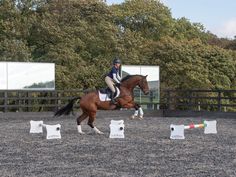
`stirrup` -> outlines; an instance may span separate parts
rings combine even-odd
[[[114,98],[114,93],[112,91],[111,96],[111,101],[110,101],[112,104],[116,104],[116,102]]]
[[[115,99],[113,98],[115,97],[112,97],[110,102],[111,104],[116,105],[117,103]]]
[[[110,103],[113,104],[117,104],[117,103],[114,98],[112,99],[111,99]]]

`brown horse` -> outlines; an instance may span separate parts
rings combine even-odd
[[[96,117],[96,113],[98,109],[103,110],[111,110],[119,108],[135,108],[135,112],[132,118],[137,117],[139,112],[140,119],[141,118],[143,117],[143,111],[140,105],[134,102],[134,98],[133,91],[136,86],[139,86],[142,91],[145,95],[149,93],[149,89],[148,84],[146,78],[148,76],[136,75],[128,75],[122,79],[120,85],[118,86],[120,91],[120,94],[116,99],[117,104],[115,105],[110,103],[110,101],[101,101],[99,97],[99,92],[97,91],[90,92],[81,97],[82,98],[78,97],[73,99],[64,107],[59,110],[55,113],[55,116],[59,116],[63,114],[67,115],[72,111],[73,107],[73,105],[77,99],[80,99],[79,107],[81,108],[82,112],[82,113],[77,119],[78,132],[81,134],[85,134],[84,133],[81,128],[81,122],[87,118],[88,117],[89,117],[88,121],[88,125],[93,129],[95,133],[102,134],[104,134],[94,126],[94,122]]]

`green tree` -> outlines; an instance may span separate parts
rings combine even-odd
[[[140,33],[143,37],[152,39],[157,40],[161,37],[169,34],[171,29],[172,18],[170,12],[170,10],[159,1],[157,0],[128,0],[124,3],[117,5],[113,6],[112,8],[115,14],[114,22],[120,28],[121,32],[126,32],[126,30],[129,30],[133,32]]]
[[[21,12],[17,10],[14,1],[4,0],[3,0],[1,1],[0,2],[0,57],[1,55],[0,60],[5,61],[30,61],[31,59],[31,53],[30,49],[27,44],[26,38],[25,38],[27,34],[27,23],[24,17],[25,16],[21,16]]]
[[[109,66],[114,55],[118,53],[119,44],[117,34],[118,29],[112,22],[112,14],[107,5],[99,1],[90,0],[86,1],[71,1],[62,1],[58,2],[52,1],[37,9],[37,17],[31,28],[28,40],[30,46],[33,50],[32,53],[35,61],[48,61],[55,62],[57,66],[56,76],[61,79],[57,83],[58,88],[72,88],[97,87],[104,83],[99,78],[107,72],[105,68]],[[87,73],[89,72],[94,72],[91,74]]]
[[[172,32],[171,37],[181,40],[186,39],[190,40],[195,39],[200,39],[202,42],[207,43],[208,38],[209,40],[209,36],[206,32],[205,34],[205,29],[203,25],[199,23],[192,23],[187,19],[183,17],[179,19],[175,19],[172,26]]]
[[[204,26],[199,23],[191,23],[187,18],[174,19],[171,15],[170,10],[158,0],[126,0],[123,4],[109,6],[99,0],[5,0],[1,0],[0,5],[0,61],[22,61],[45,62],[54,62],[56,65],[56,88],[61,89],[82,88],[80,89],[95,88],[99,88],[104,86],[104,76],[110,69],[113,57],[117,55],[122,59],[123,64],[150,65],[159,65],[161,73],[161,85],[162,89],[170,88],[185,89],[220,89],[235,89],[236,85],[235,74],[235,66],[236,53],[234,49],[235,40],[221,39],[209,32],[205,32]]]

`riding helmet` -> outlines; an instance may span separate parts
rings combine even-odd
[[[117,57],[115,57],[113,61],[113,64],[117,64],[117,63],[121,64],[121,60]]]

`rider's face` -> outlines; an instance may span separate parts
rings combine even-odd
[[[117,68],[119,68],[121,64],[120,63],[116,63],[115,66]]]

